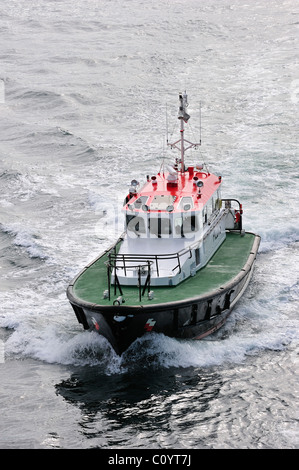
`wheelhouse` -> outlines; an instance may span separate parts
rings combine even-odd
[[[125,215],[125,228],[129,236],[135,238],[188,238],[199,239],[204,227],[219,211],[221,207],[221,178],[208,173],[196,173],[192,167],[188,172],[189,177],[179,174],[176,179],[176,184],[169,185],[169,174],[159,174],[151,179],[142,190],[129,193],[124,205]]]

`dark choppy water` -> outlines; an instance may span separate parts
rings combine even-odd
[[[298,3],[292,0],[255,2],[219,0],[82,1],[16,0],[1,3],[0,10],[0,181],[0,297],[0,374],[0,448],[136,448],[140,449],[299,448],[298,415],[298,112],[299,90],[298,59]],[[163,157],[173,159],[164,148],[166,101],[169,114],[177,115],[177,93],[186,87],[189,96],[192,131],[199,135],[199,104],[202,100],[202,148],[197,157],[223,176],[227,195],[243,201],[245,229],[260,233],[262,241],[253,281],[225,327],[212,337],[200,342],[181,341],[153,335],[138,342],[119,359],[102,338],[81,330],[64,295],[68,282],[81,268],[112,242],[123,227],[118,210],[132,177],[142,181],[159,167]],[[170,119],[170,129],[178,124]]]

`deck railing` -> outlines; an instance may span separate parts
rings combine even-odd
[[[114,275],[114,295],[116,295],[118,289],[121,295],[123,295],[121,285],[117,273],[118,270],[123,270],[124,276],[127,276],[127,271],[132,270],[137,271],[136,281],[139,292],[139,300],[145,294],[146,288],[150,293],[151,269],[155,267],[157,277],[161,276],[160,275],[159,263],[166,260],[177,259],[177,263],[171,271],[179,270],[178,274],[182,272],[181,258],[189,253],[189,259],[192,258],[194,250],[198,247],[202,240],[206,238],[213,229],[215,225],[219,222],[219,216],[209,223],[209,228],[204,232],[202,237],[187,248],[185,248],[176,253],[164,254],[119,254],[116,250],[116,244],[114,247],[108,254],[108,262],[106,260],[108,284],[108,297],[110,301],[111,280],[112,275]],[[240,206],[238,212],[240,216],[235,228],[241,232],[242,228],[242,206],[238,200],[234,199],[223,199],[221,201],[226,203],[227,209],[230,209],[232,200]],[[146,275],[144,285],[142,285],[142,279]],[[220,218],[224,216],[226,212],[222,212]]]
[[[230,199],[222,199],[222,202],[225,202],[225,206],[227,209],[231,209],[231,202],[233,201],[237,203],[239,207],[240,208],[236,210],[236,213],[238,213],[238,220],[236,221],[236,225],[235,229],[240,231],[241,234],[242,228],[242,216],[243,212],[242,205],[237,199],[228,198]]]
[[[108,284],[108,296],[110,301],[110,295],[111,275],[114,274],[114,295],[116,295],[117,287],[121,295],[123,295],[120,282],[117,273],[118,270],[123,270],[124,275],[127,276],[127,271],[133,270],[137,271],[137,286],[139,289],[139,298],[144,295],[147,288],[150,292],[151,267],[155,266],[157,277],[160,277],[159,262],[166,260],[177,259],[177,265],[171,270],[174,271],[179,268],[178,274],[182,271],[181,261],[181,257],[189,253],[189,258],[192,258],[193,249],[198,245],[198,241],[188,247],[176,253],[166,254],[122,254],[116,253],[116,246],[108,255],[108,262],[106,260]],[[147,275],[144,285],[142,287],[142,276]]]

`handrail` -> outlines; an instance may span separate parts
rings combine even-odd
[[[156,266],[157,275],[159,278],[159,271],[158,262],[162,260],[177,259],[179,264],[172,269],[174,270],[179,267],[179,274],[181,270],[180,258],[189,252],[190,256],[188,257],[191,258],[192,256],[192,251],[194,247],[198,245],[198,241],[189,247],[182,250],[176,253],[164,254],[119,254],[109,253],[108,258],[110,259],[104,264],[109,265],[114,269],[123,269],[126,276],[126,270],[130,269],[134,269],[140,266],[140,263],[144,263],[143,266],[149,263],[152,264],[155,262]],[[125,264],[131,262],[135,262],[139,264],[129,265]],[[117,266],[117,262],[123,262],[122,265]]]
[[[176,252],[165,254],[162,253],[160,254],[114,254],[110,252],[108,256],[112,256],[115,260],[119,260],[119,257],[128,260],[132,261],[139,260],[144,261],[142,260],[159,259],[172,259],[177,257],[178,256],[180,257],[191,251],[195,246],[197,246],[200,240],[197,240],[197,241],[188,247],[183,249],[178,252]]]
[[[184,248],[178,252],[171,253],[165,254],[131,254],[117,254],[116,252],[108,254],[109,260],[106,264],[108,263],[115,269],[123,269],[126,277],[126,270],[130,268],[135,268],[139,266],[133,265],[129,266],[125,263],[133,262],[142,263],[142,262],[146,264],[149,261],[153,260],[151,264],[155,261],[157,275],[159,278],[159,270],[158,261],[178,258],[178,263],[172,270],[179,268],[179,274],[181,271],[181,267],[180,258],[190,252],[190,259],[192,256],[192,250],[197,247],[202,240],[208,235],[215,225],[219,220],[218,216],[212,223],[212,224],[208,231],[203,234],[203,236],[187,248]],[[123,266],[116,266],[116,262],[123,262]],[[225,213],[221,213],[221,217],[223,217]]]
[[[122,294],[121,285],[118,278],[117,271],[119,269],[123,269],[126,277],[127,270],[137,269],[138,279],[137,286],[139,289],[139,300],[144,294],[147,287],[150,293],[151,266],[155,261],[157,275],[159,278],[159,260],[173,259],[177,258],[178,264],[171,270],[173,271],[179,267],[179,274],[182,268],[181,267],[180,257],[190,252],[189,258],[192,258],[192,250],[194,246],[198,245],[198,241],[189,247],[182,250],[176,253],[155,255],[156,254],[117,254],[115,250],[108,253],[108,259],[105,263],[107,267],[108,289],[108,297],[110,301],[110,291],[111,275],[114,270],[114,295],[118,287],[121,296]],[[147,266],[147,277],[142,291],[141,278],[141,269],[143,269]],[[122,261],[122,265],[118,265],[116,264]],[[130,262],[135,264],[128,265]]]
[[[108,286],[109,300],[110,298],[110,289],[111,275],[114,270],[114,290],[116,295],[117,286],[122,296],[121,286],[117,274],[117,270],[121,269],[124,271],[124,275],[127,276],[127,270],[138,270],[138,279],[139,295],[141,300],[141,269],[147,268],[147,278],[145,282],[142,294],[143,296],[147,286],[150,289],[150,276],[151,266],[155,263],[157,277],[159,277],[159,261],[174,259],[177,259],[178,263],[172,270],[173,271],[179,268],[178,274],[182,272],[181,257],[185,255],[189,252],[189,260],[193,255],[193,250],[198,247],[201,242],[205,239],[219,221],[225,215],[226,211],[221,211],[214,219],[210,221],[209,227],[202,235],[199,239],[194,242],[188,247],[184,248],[177,252],[165,254],[140,254],[116,253],[116,245],[108,253],[108,259],[105,263],[107,267]],[[222,199],[222,201],[236,201],[239,205],[240,215],[242,214],[242,206],[237,199]],[[239,228],[240,230],[242,226],[242,217],[240,217]]]
[[[238,210],[240,217],[238,224],[238,229],[240,232],[241,234],[242,230],[242,216],[243,212],[242,205],[239,201],[239,200],[232,198],[225,198],[227,199],[222,199],[222,201],[226,201],[229,202],[233,201],[237,203],[239,206],[239,210]]]
[[[151,275],[150,266],[153,262],[147,259],[147,276],[142,291],[141,275],[142,277],[141,268],[144,269],[145,265],[141,265],[139,264],[131,266],[125,268],[125,263],[123,268],[120,269],[138,269],[138,281],[137,286],[139,289],[139,299],[141,302],[141,296],[143,296],[145,292],[146,288],[148,288],[148,294],[150,291],[150,283]],[[114,287],[114,295],[116,295],[116,290],[118,286],[121,297],[123,295],[120,283],[116,272],[120,267],[116,265],[116,259],[117,255],[115,255],[115,264],[111,263],[111,253],[108,254],[109,260],[105,262],[107,267],[108,289],[108,298],[110,301],[110,292],[111,274],[114,268],[114,280],[115,278]]]

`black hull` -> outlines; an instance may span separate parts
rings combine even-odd
[[[149,332],[163,333],[167,336],[182,339],[201,339],[219,329],[225,322],[237,302],[244,292],[251,277],[259,243],[259,236],[255,248],[251,253],[246,264],[237,276],[224,286],[206,295],[190,298],[184,301],[172,302],[147,306],[104,306],[81,301],[72,294],[72,289],[68,290],[68,297],[78,319],[85,329],[95,330],[109,341],[116,353],[120,355],[138,338]]]
[[[151,331],[158,333],[162,333],[170,337],[185,339],[201,339],[213,333],[223,325],[231,312],[232,309],[226,309],[218,313],[211,312],[209,319],[196,321],[197,320],[189,320],[191,324],[184,326],[179,326],[186,314],[190,317],[190,310],[192,315],[192,310],[197,308],[198,304],[194,303],[188,307],[182,308],[173,308],[168,310],[156,308],[147,313],[134,312],[133,315],[128,314],[125,320],[118,322],[113,317],[119,312],[104,314],[97,310],[82,309],[80,313],[79,322],[86,324],[85,328],[96,331],[107,339],[119,356],[138,338]],[[78,318],[78,307],[73,305],[76,313]],[[84,320],[81,319],[84,314]]]

